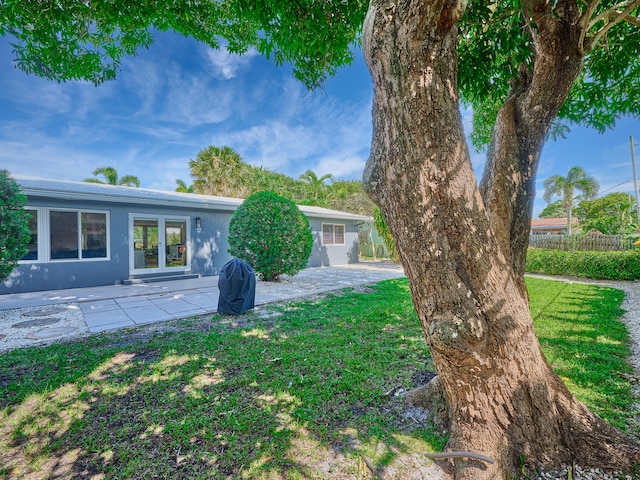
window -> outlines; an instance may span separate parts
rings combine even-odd
[[[338,224],[322,224],[322,245],[345,245],[345,226]]]
[[[30,234],[30,239],[28,245],[27,243],[28,253],[20,260],[25,261],[36,261],[39,259],[38,242],[38,210],[32,209],[25,209],[30,215],[28,222]]]
[[[69,260],[108,259],[108,212],[83,211],[39,208],[30,209],[31,218],[29,222],[31,237],[28,246],[29,253],[21,259],[25,262]]]
[[[78,259],[78,213],[73,211],[55,211],[53,210],[49,212],[50,238],[50,260],[67,259]]]
[[[107,229],[106,214],[102,213],[84,212],[81,215],[81,224],[82,258],[107,258]]]

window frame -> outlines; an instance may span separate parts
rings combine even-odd
[[[342,246],[346,245],[346,224],[331,223],[327,223],[323,222],[321,225],[321,244],[324,246]],[[325,226],[332,226],[331,236],[332,234],[332,242],[330,243],[325,242]],[[342,242],[337,244],[336,240],[336,227],[342,227]]]
[[[35,213],[37,221],[36,225],[38,238],[37,260],[20,260],[19,264],[65,263],[70,262],[86,262],[107,261],[111,261],[111,243],[110,234],[111,226],[109,210],[82,209],[72,208],[44,207],[28,206],[24,207],[32,215]],[[69,258],[51,259],[51,224],[50,220],[52,211],[59,212],[76,212],[77,231],[78,258]],[[83,233],[82,216],[83,213],[101,214],[105,216],[106,255],[103,257],[83,257],[82,246],[82,237]]]
[[[140,213],[130,212],[128,215],[128,231],[129,271],[130,275],[141,275],[162,274],[172,272],[190,272],[193,255],[193,240],[191,230],[191,217],[187,215]],[[166,222],[184,223],[185,229],[184,228],[186,250],[185,265],[166,265],[166,253],[162,253],[162,257],[158,256],[158,267],[150,269],[148,268],[135,268],[135,243],[134,226],[135,220],[151,220],[157,222],[159,251],[165,252],[166,244]]]
[[[24,209],[28,213],[36,220],[36,232],[38,240],[37,239],[36,259],[31,259],[19,260],[19,264],[30,264],[43,263],[44,255],[44,249],[42,233],[42,226],[44,223],[44,216],[43,209],[41,208],[29,206],[25,206]]]

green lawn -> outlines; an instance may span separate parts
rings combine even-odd
[[[406,279],[384,282],[360,292],[350,291],[318,299],[270,306],[240,317],[214,316],[95,336],[81,342],[17,350],[0,356],[0,478],[126,478],[136,479],[231,478],[356,478],[363,468],[361,456],[369,457],[378,466],[388,465],[401,479],[403,469],[416,469],[417,452],[441,450],[447,435],[425,426],[398,396],[384,394],[391,390],[416,388],[433,367],[411,303]],[[628,334],[619,320],[623,294],[617,290],[536,280],[528,280],[537,332],[549,361],[580,399],[614,425],[625,429],[631,418]]]

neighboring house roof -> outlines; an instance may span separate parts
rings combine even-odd
[[[567,228],[568,221],[566,217],[559,218],[531,219],[531,228],[536,230],[551,229],[560,229]],[[577,227],[578,223],[578,219],[574,217],[572,219],[572,225]]]
[[[69,200],[88,201],[96,201],[133,204],[147,204],[152,203],[156,205],[189,208],[211,208],[219,210],[233,211],[242,203],[244,199],[195,194],[100,184],[87,182],[78,182],[42,179],[16,176],[14,178],[19,185],[22,192],[28,196],[46,197]],[[299,209],[309,217],[323,218],[327,217],[346,220],[369,221],[370,217],[313,206],[299,206]]]

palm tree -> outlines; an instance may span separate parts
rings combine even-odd
[[[334,176],[330,174],[326,174],[320,177],[318,177],[312,170],[308,170],[300,175],[299,179],[308,184],[310,188],[314,195],[315,203],[318,203],[319,194],[322,193],[325,188],[324,182],[327,180],[333,180]]]
[[[572,234],[572,212],[574,201],[578,198],[574,195],[575,189],[582,192],[582,199],[586,200],[594,198],[597,194],[600,186],[598,181],[594,178],[587,175],[583,168],[575,166],[571,168],[566,177],[555,175],[547,178],[544,182],[544,199],[548,204],[554,196],[557,195],[562,197],[567,212],[568,222],[568,233]]]
[[[126,175],[122,177],[118,177],[118,173],[116,169],[112,167],[99,167],[93,171],[94,177],[101,175],[105,178],[106,182],[97,178],[87,178],[83,181],[90,183],[94,183],[135,187],[140,187],[140,180],[135,175]]]
[[[187,185],[182,179],[176,179],[176,182],[177,186],[175,190],[176,192],[187,193],[195,193],[195,189],[193,184],[188,186]]]
[[[194,179],[194,188],[197,193],[226,196],[241,197],[246,193],[246,178],[249,166],[243,162],[239,154],[227,146],[221,147],[211,146],[199,152],[195,160],[189,160],[190,173]]]

